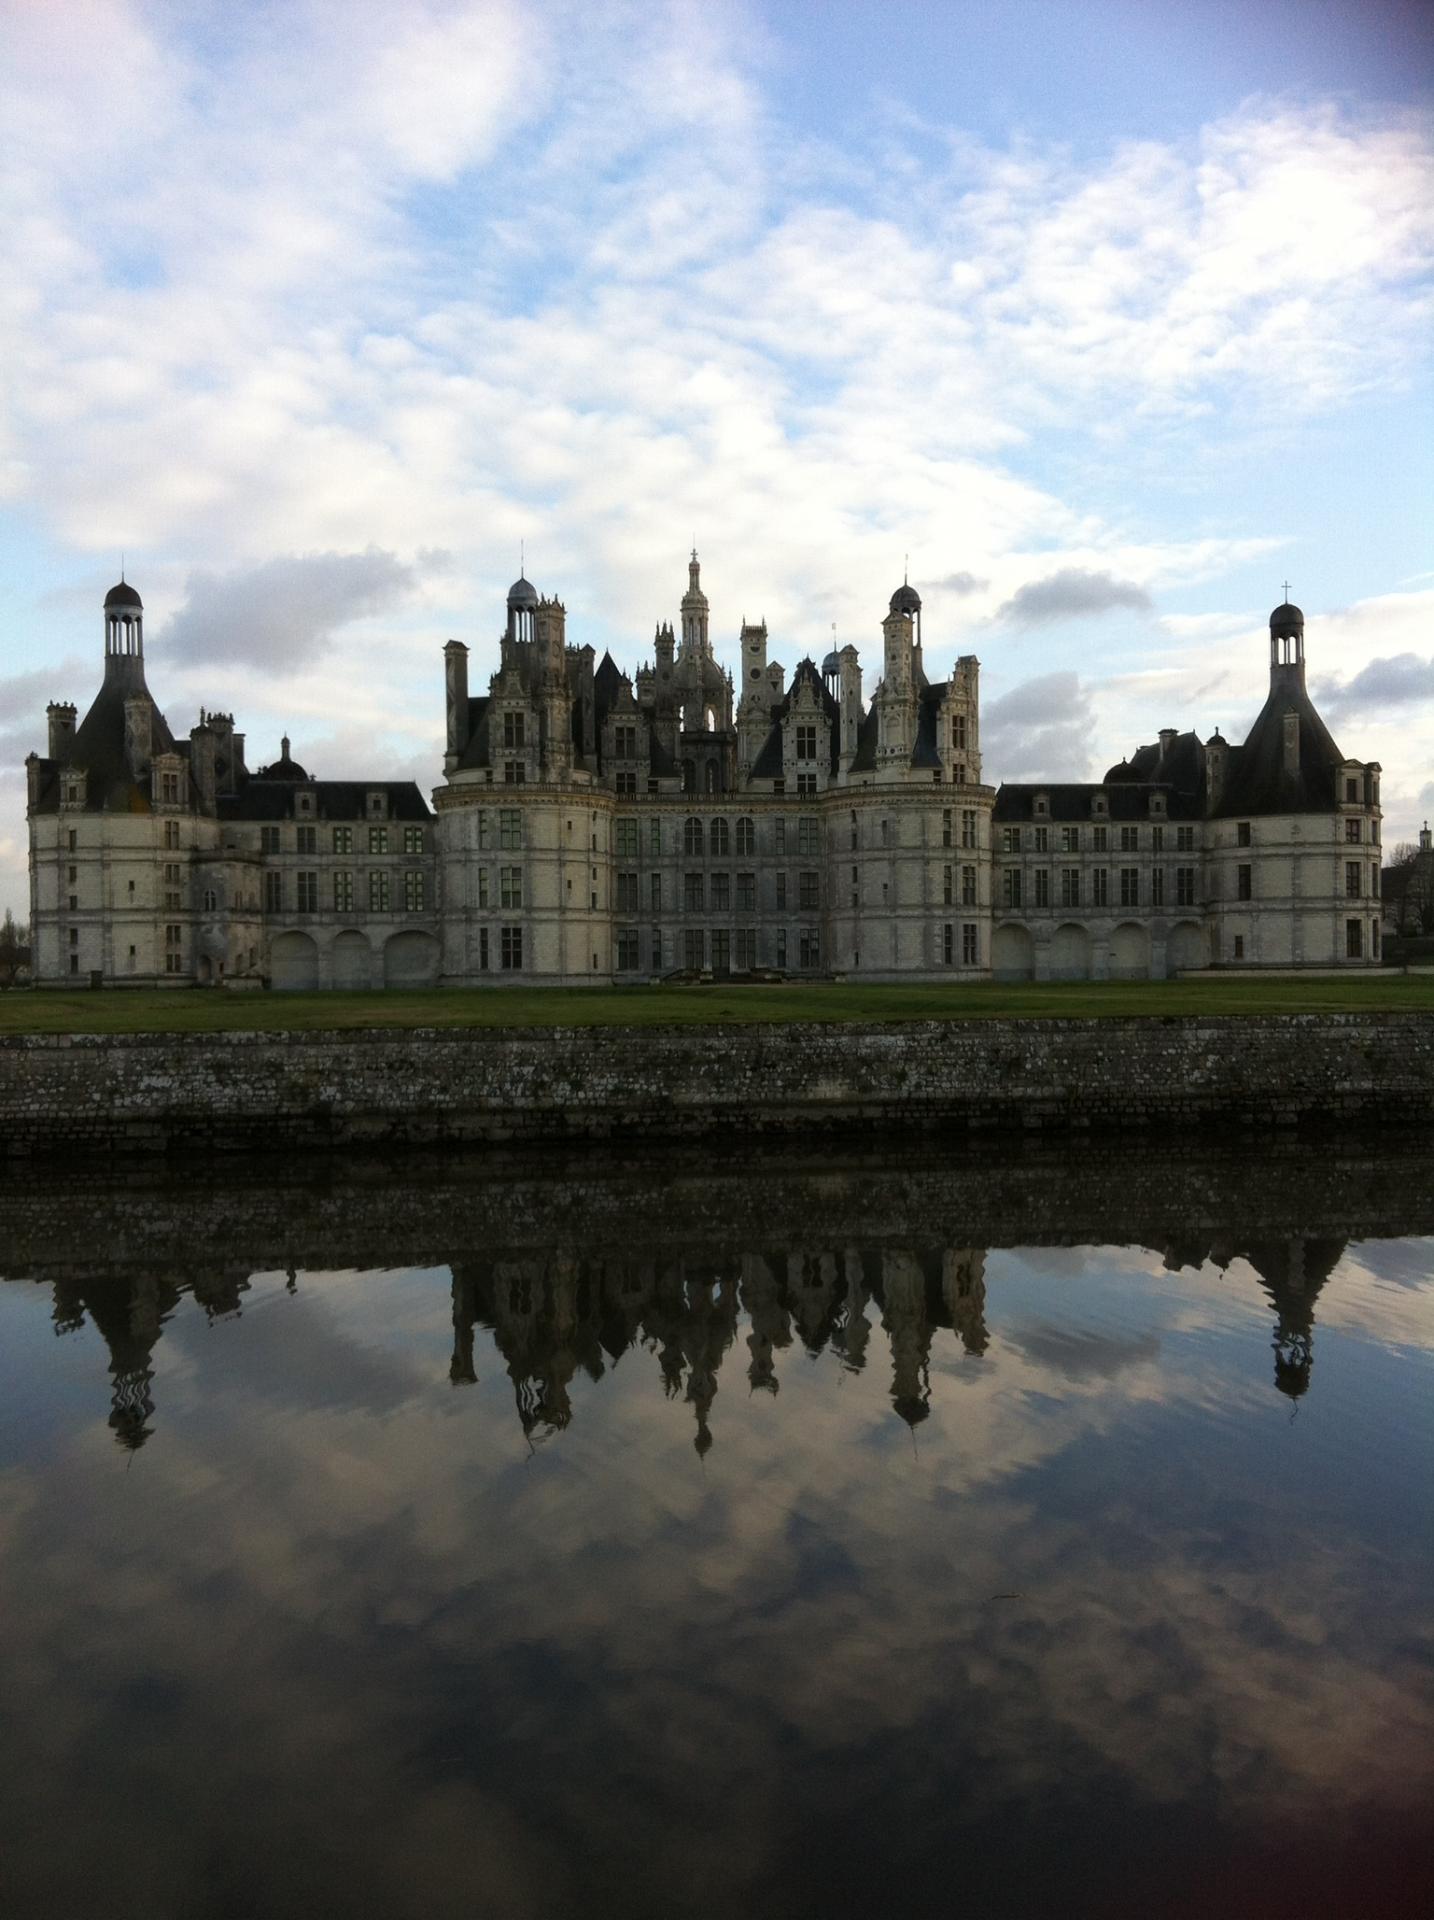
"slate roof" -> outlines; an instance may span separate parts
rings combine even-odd
[[[386,820],[429,821],[433,816],[417,784],[411,781],[322,781],[310,783],[316,798],[314,819],[319,822],[368,820],[367,796],[378,790],[386,795],[388,806]],[[218,797],[218,813],[221,820],[266,821],[295,818],[295,782],[283,779],[270,780],[251,775],[240,794]]]
[[[1148,784],[1125,781],[1113,783],[1004,783],[998,788],[993,811],[993,821],[1010,823],[1033,821],[1064,823],[1100,821],[1130,822],[1151,820],[1150,801],[1154,793],[1166,794],[1166,817],[1177,821],[1202,818],[1203,810],[1199,797],[1154,783]],[[1092,802],[1097,794],[1106,796],[1107,812],[1095,815]],[[1038,816],[1034,810],[1037,796],[1046,798],[1048,811]]]
[[[793,674],[791,685],[785,697],[771,708],[771,728],[752,765],[751,778],[781,778],[783,774],[782,724],[791,709],[793,697],[802,683],[807,680],[815,687],[824,714],[829,723],[830,773],[836,775],[840,762],[840,705],[827,689],[811,657],[807,656],[799,662]]]
[[[1228,749],[1227,772],[1215,814],[1220,817],[1331,811],[1338,803],[1338,774],[1345,759],[1307,695],[1302,675],[1291,674],[1287,679],[1277,679],[1243,746]],[[1284,772],[1284,715],[1292,710],[1299,715],[1300,752],[1298,770],[1291,775]]]
[[[179,751],[162,713],[147,692],[141,663],[130,655],[109,660],[101,688],[72,739],[65,761],[44,761],[37,811],[50,813],[58,808],[60,772],[63,766],[83,767],[87,774],[87,807],[96,810],[127,812],[150,810],[149,782],[134,781],[124,752],[126,699],[140,695],[149,699],[151,710],[151,751],[153,755]]]

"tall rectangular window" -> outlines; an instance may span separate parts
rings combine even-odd
[[[351,855],[353,851],[353,830],[351,826],[334,826],[332,833],[332,851],[337,855]]]
[[[977,868],[973,865],[963,865],[961,871],[961,905],[973,906],[977,904]]]
[[[736,852],[738,856],[752,856],[755,852],[755,830],[754,821],[749,817],[739,817],[736,822]]]
[[[818,931],[814,928],[803,928],[799,935],[799,965],[802,970],[816,970],[821,966],[820,939]]]
[[[952,826],[952,809],[944,809],[942,815],[942,846],[950,847],[953,843]],[[855,834],[855,816],[853,816],[853,845],[856,845]]]
[[[1345,863],[1345,889],[1347,897],[1356,898],[1360,897],[1362,874],[1361,863],[1354,861]]]
[[[522,816],[521,810],[516,808],[499,809],[498,820],[498,842],[500,850],[513,850],[522,846],[521,828]]]
[[[1250,821],[1239,821],[1236,827],[1236,833],[1237,845],[1243,847],[1250,846],[1252,841],[1252,830]]]
[[[1043,854],[1049,852],[1049,828],[1040,825],[1033,830],[1033,843],[1035,851]]]
[[[639,909],[639,900],[638,889],[639,877],[636,872],[619,872],[616,877],[616,893],[615,908],[617,912],[636,914]]]
[[[731,899],[730,874],[726,872],[716,872],[711,875],[711,906],[714,911],[726,911],[730,909]]]
[[[1022,875],[1020,869],[1010,868],[1002,871],[1002,904],[1007,908],[1019,908],[1022,903]]]
[[[346,913],[352,911],[353,899],[353,876],[350,870],[338,870],[333,873],[333,904],[335,912]]]
[[[955,952],[955,933],[954,926],[950,923],[944,923],[943,928],[943,961],[945,965],[950,966],[954,964]]]
[[[276,825],[266,825],[261,828],[261,851],[268,853],[276,853],[280,851],[280,828]]]
[[[1183,906],[1196,904],[1196,869],[1187,865],[1176,868],[1177,904]]]
[[[521,970],[523,965],[523,930],[521,926],[503,926],[500,935],[500,950],[501,966],[503,970]]]
[[[526,784],[526,764],[522,761],[509,760],[503,763],[503,783],[509,785],[517,785]]]
[[[301,913],[318,912],[318,872],[299,872],[296,877],[297,895],[297,910]]]
[[[368,835],[368,850],[371,855],[387,855],[389,848],[388,827],[380,825],[370,825]]]
[[[369,874],[369,907],[371,912],[388,912],[390,907],[390,877],[387,869],[372,869]]]
[[[1357,817],[1350,817],[1345,820],[1345,840],[1350,843],[1356,843],[1360,841],[1362,836],[1362,821]]]
[[[616,820],[614,851],[617,858],[637,860],[639,851],[639,824],[636,818],[626,817]]]
[[[701,971],[705,963],[705,937],[702,929],[689,928],[684,930],[684,965],[688,971]]]
[[[180,843],[180,826],[177,820],[167,820],[164,827],[164,845],[166,849],[178,850]],[[68,840],[70,850],[75,850],[77,842],[77,833],[70,829]]]
[[[1048,868],[1039,868],[1034,871],[1034,905],[1039,908],[1050,907],[1050,872]]]
[[[649,857],[654,859],[660,858],[662,850],[662,841],[661,820],[653,817],[649,822],[648,841],[648,849]]]
[[[812,857],[820,853],[820,822],[816,817],[802,816],[798,822],[797,852],[799,857]]]
[[[978,927],[972,923],[965,923],[962,927],[962,965],[967,966],[975,966],[979,964],[979,950]]]
[[[739,911],[754,912],[756,908],[756,875],[752,872],[739,872],[736,877],[736,906]]]
[[[639,937],[637,928],[622,928],[617,931],[616,942],[616,965],[618,971],[636,971],[639,965]]]
[[[1163,868],[1153,868],[1150,876],[1151,890],[1151,907],[1163,907],[1165,902],[1165,873]]]
[[[405,912],[418,913],[424,911],[425,901],[424,871],[420,868],[407,868],[404,872],[404,900]]]
[[[711,821],[709,836],[709,848],[712,856],[723,858],[730,857],[730,828],[728,820],[724,817],[718,816]]]
[[[650,909],[655,914],[660,912],[662,908],[662,877],[660,872],[654,871],[650,875]]]
[[[478,815],[477,832],[477,844],[480,851],[490,849],[492,844],[491,837],[491,820],[488,811],[480,811]]]
[[[817,911],[820,905],[819,888],[819,876],[817,872],[807,870],[799,873],[799,909],[803,911]]]
[[[1092,829],[1092,846],[1094,851],[1103,852],[1108,851],[1108,829],[1104,826],[1097,826]]]
[[[1096,906],[1106,906],[1109,901],[1109,870],[1103,867],[1092,869],[1092,904]]]
[[[774,937],[775,965],[778,970],[786,971],[788,963],[788,941],[786,929],[778,929]]]
[[[1122,867],[1120,871],[1119,879],[1120,891],[1120,904],[1124,907],[1133,907],[1139,905],[1139,869],[1134,867]]]
[[[283,875],[279,872],[266,872],[264,876],[264,902],[266,912],[281,912],[283,908]]]
[[[503,910],[518,910],[523,906],[522,889],[523,872],[521,868],[516,866],[502,866],[499,871],[500,892],[499,905]]]
[[[798,760],[807,761],[815,760],[817,752],[817,731],[815,726],[803,724],[796,727],[796,755]]]
[[[1242,864],[1237,867],[1236,875],[1237,879],[1237,899],[1248,902],[1252,897],[1252,866],[1248,864]]]
[[[296,851],[301,854],[314,855],[317,851],[317,828],[312,825],[301,825],[296,828]]]
[[[490,953],[489,930],[486,926],[479,929],[479,970],[486,971],[490,969]]]
[[[1080,905],[1080,870],[1076,868],[1062,868],[1061,873],[1061,906],[1071,907]]]
[[[952,867],[948,865],[943,868],[943,903],[948,906],[953,903],[953,889],[954,879]],[[855,878],[855,868],[853,872]]]
[[[977,815],[974,809],[962,809],[960,822],[961,844],[963,848],[974,848],[978,845],[977,834]]]
[[[662,935],[660,929],[653,927],[651,934],[651,943],[650,964],[654,973],[660,973],[663,966],[663,954]]]
[[[505,711],[503,715],[503,748],[508,751],[522,750],[525,745],[525,715],[521,712]]]
[[[699,873],[685,873],[683,877],[683,902],[684,912],[703,911],[704,899],[703,875]]]
[[[738,929],[735,935],[734,958],[734,965],[738,971],[749,972],[756,968],[756,933],[754,928]]]
[[[1130,824],[1120,828],[1120,847],[1122,852],[1132,852],[1138,850],[1139,842],[1139,828]]]
[[[954,749],[964,751],[967,746],[967,717],[963,714],[957,714],[952,716],[951,727],[951,744]]]
[[[1346,923],[1346,958],[1357,959],[1363,957],[1363,922],[1358,919],[1349,919]]]
[[[403,850],[407,855],[421,854],[424,850],[424,828],[420,825],[407,825],[403,831]]]
[[[775,876],[775,906],[780,910],[785,910],[787,906],[787,874],[779,871]]]
[[[1164,828],[1159,825],[1152,827],[1151,834],[1152,851],[1158,854],[1164,851]]]
[[[730,935],[726,929],[713,929],[711,936],[711,969],[714,974],[728,974],[731,970],[731,958]]]
[[[1074,853],[1079,851],[1079,828],[1071,826],[1061,828],[1061,852],[1066,853]]]
[[[1193,825],[1177,825],[1176,832],[1176,852],[1194,851],[1194,829]]]
[[[1021,848],[1021,832],[1019,828],[1008,826],[1002,830],[1002,850],[1007,853],[1019,852]]]
[[[491,905],[490,896],[490,871],[486,867],[477,870],[477,905],[481,908],[487,908]]]
[[[787,845],[786,822],[785,818],[779,817],[773,822],[773,852],[785,856]]]

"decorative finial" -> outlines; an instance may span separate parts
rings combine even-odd
[[[122,549],[121,582],[124,583],[125,579],[125,564],[126,556]]]
[[[903,585],[909,585],[909,553],[904,555]]]
[[[1283,590],[1285,598],[1285,604],[1289,604],[1289,598],[1290,584],[1287,579],[1283,584]]]
[[[525,577],[525,542],[520,536],[520,578]]]

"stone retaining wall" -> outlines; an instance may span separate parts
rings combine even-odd
[[[587,1139],[709,1137],[863,1129],[1184,1130],[1426,1125],[1434,1111],[1434,1015],[1354,1013],[1081,1021],[1056,1019],[644,1028],[462,1029],[108,1036],[19,1036],[0,1041],[0,1134],[9,1155]]]

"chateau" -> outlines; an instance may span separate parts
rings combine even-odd
[[[41,986],[263,983],[289,988],[641,981],[673,973],[859,975],[873,980],[1159,978],[1194,967],[1365,967],[1380,961],[1379,764],[1345,759],[1312,704],[1305,685],[1303,613],[1286,601],[1270,615],[1270,694],[1243,745],[1169,727],[1097,782],[991,786],[982,776],[978,660],[963,654],[940,682],[924,671],[921,596],[903,582],[881,620],[882,672],[868,705],[855,646],[786,670],[770,657],[766,623],[740,626],[740,685],[716,662],[695,551],[676,629],[659,624],[650,661],[632,676],[567,637],[565,607],[520,578],[509,591],[498,669],[484,694],[469,693],[467,646],[447,643],[445,776],[428,803],[414,782],[317,780],[289,752],[252,771],[231,714],[206,713],[177,740],[145,684],[142,599],[123,581],[105,597],[103,684],[81,722],[72,703],[50,704],[47,752],[27,759],[33,969]]]

